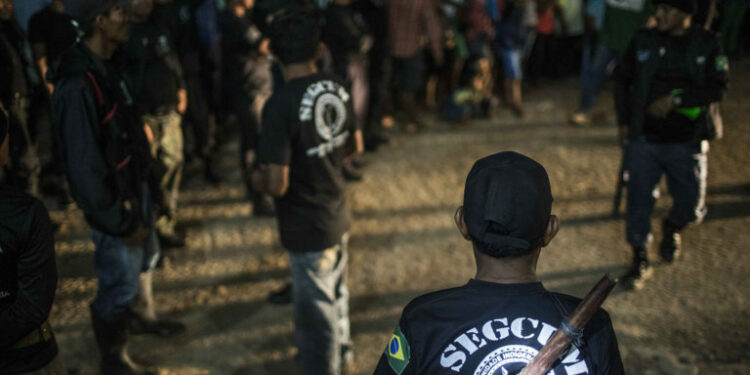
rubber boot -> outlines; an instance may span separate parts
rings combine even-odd
[[[140,288],[138,297],[135,304],[130,309],[130,320],[129,325],[131,333],[135,335],[144,334],[151,334],[163,337],[172,337],[186,331],[185,325],[178,321],[158,319],[156,315],[155,310],[152,288],[152,271],[141,273],[140,278]]]
[[[652,269],[649,263],[647,255],[647,248],[640,246],[633,246],[633,263],[631,267],[623,277],[623,284],[627,288],[633,290],[641,290],[645,285],[645,280],[649,278],[652,273]]]
[[[117,316],[106,319],[100,317],[91,309],[91,314],[94,331],[101,357],[100,369],[102,374],[111,375],[156,375],[157,372],[133,361],[129,356],[127,352],[127,344],[129,317],[127,313],[120,314]]]
[[[673,224],[668,220],[664,219],[662,227],[663,238],[659,248],[659,252],[662,259],[666,262],[671,263],[680,256],[680,252],[681,238],[679,232],[682,228]]]

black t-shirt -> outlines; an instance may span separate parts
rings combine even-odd
[[[289,165],[289,189],[283,197],[276,199],[276,209],[282,245],[288,250],[301,252],[310,251],[320,251],[336,244],[350,227],[350,216],[345,200],[345,185],[341,171],[343,159],[350,149],[355,131],[352,119],[351,98],[340,79],[330,74],[319,73],[289,81],[272,95],[263,109],[263,126],[258,149],[258,161],[262,164]]]
[[[153,18],[160,20],[163,25],[167,28],[182,65],[184,77],[201,75],[201,66],[200,55],[201,47],[199,43],[198,30],[195,16],[196,14],[196,9],[200,4],[201,0],[174,0],[167,3],[154,3]]]
[[[61,56],[63,52],[75,43],[77,36],[76,32],[71,22],[71,17],[64,13],[60,13],[53,11],[49,6],[34,14],[29,21],[28,35],[29,43],[33,45],[39,43],[44,45],[47,57],[48,65],[54,62]]]
[[[226,10],[219,15],[219,27],[222,34],[222,83],[225,96],[230,96],[246,94],[253,95],[257,93],[269,93],[274,89],[270,70],[270,63],[265,57],[260,55],[258,49],[264,37],[258,28],[253,24],[251,14],[244,17],[238,17],[228,10]]]
[[[515,284],[500,284],[471,280],[464,286],[432,293],[416,298],[405,308],[400,321],[391,337],[374,373],[378,375],[426,374],[433,375],[510,375],[519,373],[532,359],[557,330],[563,318],[571,313],[580,301],[576,298],[546,291],[541,283]],[[603,374],[624,374],[616,339],[609,316],[604,310],[599,310],[584,328],[584,351],[575,349],[554,365],[552,375]]]
[[[25,373],[39,369],[51,361],[57,353],[57,346],[54,340],[39,343],[19,349],[10,349],[14,344],[40,326],[47,318],[53,302],[57,281],[57,275],[55,262],[53,230],[47,211],[40,201],[6,186],[0,185],[0,333],[0,373],[5,374]]]
[[[660,65],[653,76],[649,102],[650,103],[662,97],[684,89],[693,86],[692,74],[690,70],[688,51],[690,41],[689,37],[661,37],[662,45],[659,52],[664,54],[659,63]],[[644,133],[648,141],[660,143],[688,142],[696,139],[696,122],[677,111],[673,111],[665,118],[656,118],[646,113],[644,125]],[[705,114],[697,119],[705,121]],[[709,60],[707,56],[703,59]]]

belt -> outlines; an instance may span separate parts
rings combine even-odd
[[[48,320],[45,321],[45,322],[27,335],[19,340],[10,349],[19,349],[31,346],[40,342],[46,342],[52,340],[53,336],[52,330]]]

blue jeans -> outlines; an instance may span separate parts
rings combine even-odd
[[[94,262],[94,267],[98,280],[98,286],[97,293],[91,307],[94,313],[101,318],[110,318],[126,311],[136,299],[139,291],[139,276],[141,272],[146,272],[155,268],[160,254],[160,249],[155,228],[152,222],[149,228],[149,234],[143,246],[127,246],[121,238],[104,233],[92,228],[92,239],[95,245]]]
[[[646,246],[650,232],[650,217],[653,211],[655,200],[653,192],[663,174],[666,174],[669,192],[673,199],[673,206],[667,218],[671,223],[680,229],[692,222],[700,222],[706,214],[705,198],[707,169],[707,148],[696,142],[669,144],[650,143],[643,141],[634,141],[629,146],[627,158],[629,177],[627,192],[627,207],[626,234],[628,243],[633,246]]]
[[[622,54],[603,44],[599,43],[595,48],[593,59],[588,65],[585,61],[582,67],[581,86],[582,85],[579,111],[586,113],[589,112],[594,105],[596,99],[602,88],[607,75],[607,70],[610,64],[619,62]],[[588,60],[585,55],[583,59]]]
[[[346,285],[346,277],[348,258],[347,250],[348,234],[344,234],[339,244],[321,251],[307,252],[289,252],[292,277],[295,327],[295,339],[299,351],[301,375],[339,375],[347,356],[351,355],[351,344],[349,314],[349,292]]]

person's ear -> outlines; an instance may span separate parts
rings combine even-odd
[[[546,230],[545,231],[542,242],[542,247],[546,247],[552,240],[555,237],[559,230],[559,221],[556,215],[551,215],[548,221]]]
[[[325,44],[323,42],[319,42],[315,56],[314,60],[316,61],[320,59],[324,56],[325,56],[326,48]]]
[[[456,210],[454,214],[454,221],[458,229],[461,234],[467,241],[472,241],[468,231],[463,215],[463,206],[459,206]]]

